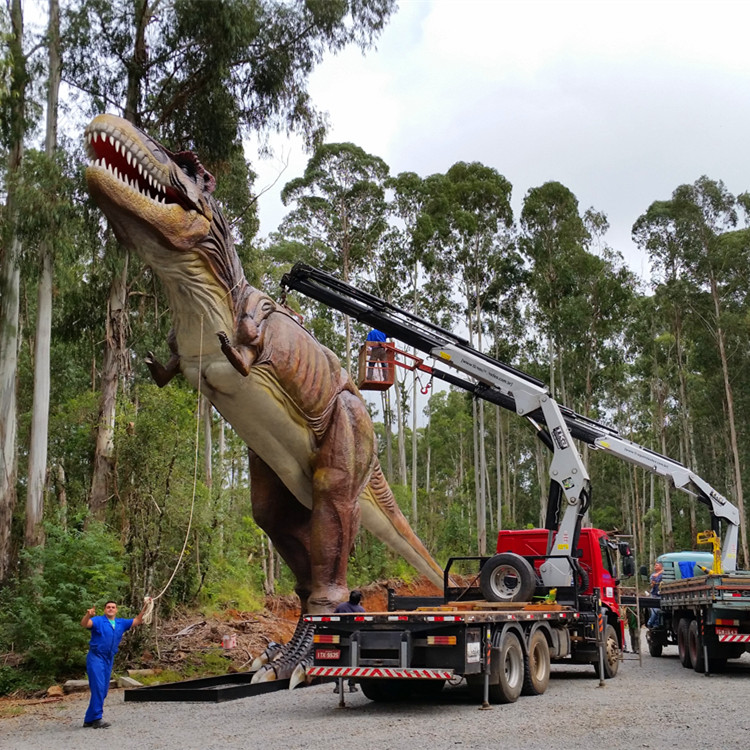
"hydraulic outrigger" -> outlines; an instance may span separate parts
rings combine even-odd
[[[304,263],[297,263],[282,279],[282,288],[300,292],[428,355],[436,361],[433,366],[417,365],[433,376],[526,418],[542,441],[553,453],[550,469],[550,486],[546,525],[553,533],[548,559],[540,569],[543,585],[550,587],[570,585],[574,556],[583,517],[590,502],[591,490],[589,476],[573,440],[579,440],[595,450],[603,451],[669,480],[674,487],[695,497],[710,509],[712,529],[718,536],[722,520],[727,524],[721,550],[721,567],[726,572],[735,572],[739,522],[739,510],[706,481],[680,463],[622,437],[615,428],[581,415],[555,401],[542,381],[477,351],[464,339],[415,315]],[[471,380],[446,370],[443,366],[452,368]]]

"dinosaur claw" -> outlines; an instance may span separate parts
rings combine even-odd
[[[277,679],[276,673],[273,667],[265,665],[257,671],[251,680],[251,684],[255,684],[273,681]]]
[[[308,677],[306,672],[307,664],[307,660],[297,665],[291,675],[289,685],[290,691],[299,685],[308,682]]]

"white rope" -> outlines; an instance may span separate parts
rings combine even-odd
[[[154,606],[154,602],[163,596],[171,584],[180,566],[188,543],[193,517],[196,497],[199,450],[200,420],[202,365],[203,333],[203,315],[200,315],[200,340],[199,351],[196,420],[194,460],[194,470],[191,505],[188,525],[182,549],[172,574],[164,587],[156,597],[144,597],[144,608],[142,612],[142,623],[149,625],[152,621]]]

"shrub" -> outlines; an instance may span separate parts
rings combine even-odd
[[[46,545],[23,552],[22,566],[26,573],[22,583],[16,583],[3,592],[0,602],[0,648],[24,654],[23,668],[37,677],[57,678],[81,671],[84,667],[89,633],[79,625],[85,611],[92,606],[102,607],[108,599],[118,600],[126,589],[125,563],[123,551],[115,537],[98,524],[93,524],[84,531],[70,531],[51,526],[46,529]],[[9,685],[1,684],[0,692],[7,691]]]

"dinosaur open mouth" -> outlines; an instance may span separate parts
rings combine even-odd
[[[161,162],[170,158],[163,152],[147,153],[142,145],[123,135],[118,129],[108,128],[104,129],[91,126],[86,130],[86,150],[90,161],[89,168],[98,168],[107,170],[111,175],[128,187],[155,202],[162,204],[177,204],[187,211],[193,210],[197,208],[185,195],[170,184],[170,171],[166,165],[162,166],[155,163],[155,159]]]

